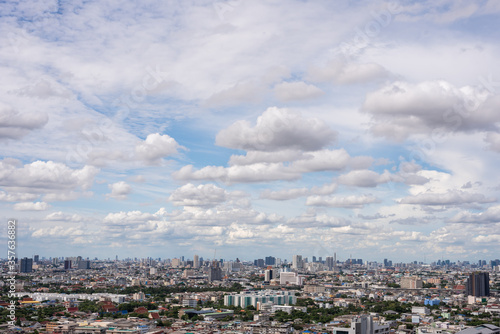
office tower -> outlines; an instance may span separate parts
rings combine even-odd
[[[32,269],[33,259],[25,257],[21,259],[20,270],[21,273],[31,273],[32,271]]]
[[[323,263],[322,257],[320,256],[318,260],[318,262]]]
[[[267,282],[268,282],[272,279],[274,278],[273,275],[273,271],[272,269],[268,269],[266,270],[265,271],[265,277],[264,281]]]
[[[269,256],[267,257],[265,257],[265,265],[268,266],[270,265],[273,266],[276,264],[276,260],[275,257]]]
[[[470,274],[466,284],[466,294],[470,296],[481,297],[488,296],[490,295],[489,282],[489,273],[485,272],[480,272]]]
[[[76,268],[81,269],[90,269],[90,261],[88,260],[82,260],[78,262],[78,267]]]
[[[52,264],[57,266],[58,264],[58,258],[56,257],[52,259]]]
[[[300,255],[294,255],[292,261],[292,268],[295,269],[302,269],[303,267],[303,263],[302,256]]]
[[[316,256],[312,256],[312,262],[315,263],[316,261]]]
[[[184,256],[181,256],[180,259],[183,263],[185,261]]]
[[[182,264],[180,259],[176,258],[174,258],[173,260],[172,258],[171,265],[174,269],[175,268],[181,267],[181,263]]]
[[[334,267],[334,258],[332,257],[326,257],[326,266],[327,266],[329,271],[331,271]]]
[[[38,263],[39,261],[39,255],[34,255],[33,260],[34,263]]]
[[[254,260],[254,265],[257,267],[263,267],[265,266],[265,262],[264,259],[258,259]]]
[[[200,266],[199,256],[198,255],[194,255],[193,262],[193,268],[198,269]]]
[[[208,278],[209,282],[217,281],[221,281],[222,279],[222,271],[220,267],[219,266],[219,262],[214,260],[211,265],[208,272]]]
[[[67,270],[71,269],[72,265],[71,267],[71,260],[65,260],[64,263],[64,269]]]

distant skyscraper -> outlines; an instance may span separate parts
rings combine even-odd
[[[78,262],[78,267],[76,268],[81,269],[90,269],[90,261],[88,260],[82,260]]]
[[[69,260],[65,260],[64,263],[64,269],[67,270],[71,269],[72,265],[71,267],[71,262],[73,261]]]
[[[193,263],[193,267],[197,269],[200,267],[199,255],[198,257],[198,255],[194,255]]]
[[[485,272],[475,273],[470,274],[466,284],[466,294],[472,296],[479,297],[490,296],[489,281],[489,273]]]
[[[295,269],[302,269],[303,267],[303,263],[302,256],[300,255],[294,255],[292,261],[292,268]]]
[[[254,265],[258,267],[263,267],[265,266],[265,262],[264,259],[258,259],[254,260]]]
[[[334,258],[332,257],[326,257],[326,265],[330,271],[334,268]]]
[[[268,282],[272,279],[274,278],[273,275],[273,271],[272,269],[268,269],[266,270],[265,271],[265,277],[264,281],[267,282]]]
[[[219,265],[219,262],[214,260],[209,268],[208,277],[209,282],[217,281],[221,281],[222,279],[222,271]]]
[[[33,260],[34,263],[38,263],[39,261],[39,255],[34,255]]]
[[[273,266],[276,264],[276,258],[271,256],[267,256],[269,257],[265,257],[265,265],[268,266],[270,265]]]
[[[33,259],[25,257],[21,259],[20,270],[21,273],[31,273],[32,271],[32,269]]]

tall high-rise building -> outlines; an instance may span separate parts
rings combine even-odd
[[[71,269],[72,267],[71,263],[73,262],[70,260],[65,260],[64,263],[64,269],[67,270]]]
[[[269,269],[265,270],[265,277],[264,281],[267,282],[272,281],[270,280],[274,278],[273,275],[273,271],[272,269]]]
[[[326,266],[327,266],[329,271],[331,271],[334,267],[334,258],[330,256],[328,257],[326,257]]]
[[[466,284],[466,294],[470,296],[481,297],[488,296],[490,295],[489,282],[489,273],[485,272],[479,272],[470,274]]]
[[[196,269],[198,269],[200,266],[199,256],[198,255],[194,255],[193,262],[193,267]]]
[[[303,264],[302,255],[294,255],[292,261],[292,268],[295,269],[301,269],[303,268]]]
[[[254,260],[254,265],[258,267],[263,267],[265,266],[265,262],[264,259],[258,259]]]
[[[39,255],[34,255],[33,260],[34,263],[38,263],[39,261]]]
[[[271,256],[267,256],[269,257],[265,257],[265,265],[268,266],[270,265],[273,266],[276,264],[276,258]]]
[[[20,268],[20,272],[23,273],[31,273],[32,271],[32,269],[33,259],[25,257],[21,259]]]
[[[222,279],[222,271],[219,265],[219,262],[214,260],[209,268],[208,274],[208,278],[209,282],[216,281],[221,281]]]
[[[76,268],[81,269],[90,269],[90,261],[88,260],[82,260],[78,262],[78,267]]]

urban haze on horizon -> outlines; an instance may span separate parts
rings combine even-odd
[[[7,2],[0,9],[0,187],[1,235],[7,246],[7,220],[16,218],[17,258],[81,256],[92,259],[161,258],[194,257],[251,261],[271,256],[292,262],[293,255],[319,259],[335,256],[342,263],[354,258],[369,262],[428,263],[443,261],[476,263],[500,257],[500,131],[499,2],[493,1],[323,1],[161,1],[108,3],[71,1]]]

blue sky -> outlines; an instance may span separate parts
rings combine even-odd
[[[347,4],[341,1],[235,1],[130,1],[4,2],[0,11],[0,203],[3,220],[18,218],[19,256],[147,257],[210,256],[215,248],[219,257],[252,259],[270,255],[290,259],[292,255],[352,257],[370,260],[429,261],[443,258],[474,261],[497,258],[500,250],[499,190],[500,118],[500,72],[497,65],[500,4],[496,1],[364,1]]]

